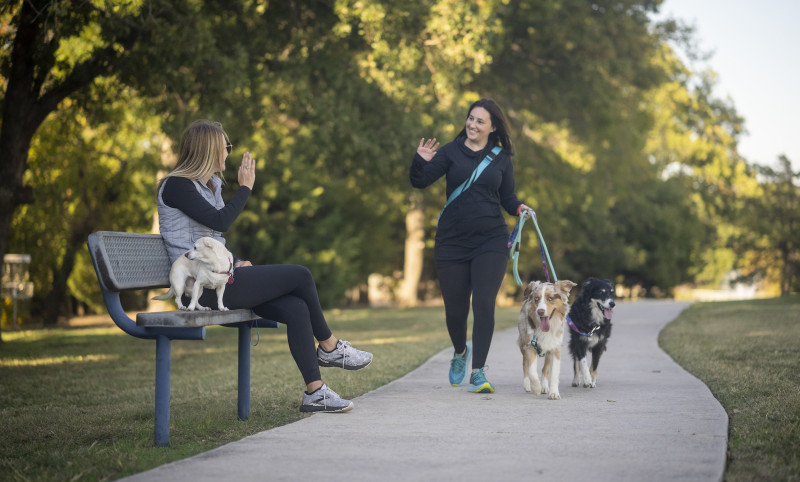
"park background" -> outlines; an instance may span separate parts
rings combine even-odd
[[[407,171],[419,137],[431,136],[447,141],[460,129],[469,103],[483,96],[496,99],[508,115],[516,148],[515,165],[519,196],[536,209],[559,277],[579,281],[590,275],[612,278],[626,297],[766,297],[797,292],[799,197],[795,158],[743,156],[749,122],[707,66],[709,42],[701,42],[688,17],[671,18],[668,1],[373,1],[237,1],[164,0],[100,1],[16,0],[0,5],[0,252],[30,254],[31,301],[25,299],[21,327],[12,326],[7,298],[2,320],[6,342],[0,345],[0,430],[3,434],[0,477],[12,480],[106,480],[147,470],[298,419],[299,381],[282,332],[263,329],[256,339],[258,361],[253,364],[252,417],[245,423],[236,422],[235,330],[213,327],[204,343],[177,343],[171,395],[176,405],[171,449],[153,448],[153,344],[135,341],[109,322],[85,245],[88,234],[97,230],[153,231],[156,179],[171,167],[182,129],[199,117],[222,121],[235,144],[228,166],[236,166],[246,149],[258,158],[258,181],[248,206],[228,236],[234,250],[259,262],[296,262],[312,267],[335,332],[375,352],[376,362],[356,378],[331,368],[324,376],[344,397],[355,398],[402,376],[449,346],[442,307],[366,308],[370,277],[384,288],[384,303],[401,306],[438,303],[431,254],[436,215],[444,202],[444,183],[422,192],[411,189]],[[704,382],[727,411],[730,423],[725,480],[797,480],[800,407],[795,350],[800,338],[796,295],[770,299],[695,304],[660,333],[660,347]],[[773,0],[758,4],[751,25],[742,24],[742,2],[702,2],[703,13],[719,5],[714,27],[735,30],[753,46],[781,42],[785,31],[763,31],[763,15],[793,15]],[[753,52],[735,52],[751,68],[759,92],[774,98],[783,70],[771,75],[763,66],[774,50],[750,64]],[[519,265],[524,279],[543,277],[536,240],[526,235]],[[498,306],[497,330],[514,329],[518,307]],[[500,298],[513,303],[519,294],[509,275]],[[148,294],[132,294],[125,305],[134,311],[145,307]]]
[[[257,182],[248,206],[227,235],[232,251],[257,263],[299,263],[312,268],[326,308],[367,304],[371,281],[382,302],[406,306],[435,302],[438,296],[431,259],[436,216],[444,202],[444,182],[422,192],[410,188],[407,169],[421,136],[449,140],[461,129],[468,105],[482,96],[496,99],[508,117],[515,146],[517,195],[535,209],[559,277],[578,281],[594,275],[614,280],[622,297],[728,296],[744,285],[747,296],[785,295],[798,289],[800,196],[792,163],[785,155],[758,165],[738,152],[747,125],[731,98],[719,95],[715,72],[699,68],[707,55],[686,20],[658,15],[661,1],[314,1],[30,1],[4,2],[0,16],[2,95],[0,214],[0,252],[29,254],[33,294],[19,323],[52,325],[77,315],[105,312],[86,246],[87,235],[96,230],[154,231],[156,180],[173,166],[180,133],[193,119],[206,118],[222,121],[235,147],[227,165],[235,167],[246,149],[257,158]],[[519,270],[523,280],[543,277],[536,238],[524,238]],[[513,301],[520,293],[508,276],[500,298]],[[127,302],[131,310],[145,307],[148,294],[135,294]],[[236,186],[235,169],[229,169],[228,186]],[[12,322],[6,299],[3,327]]]

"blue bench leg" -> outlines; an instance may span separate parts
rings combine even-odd
[[[250,376],[251,370],[250,366],[251,344],[251,327],[247,324],[242,323],[239,327],[238,338],[238,418],[243,421],[248,420],[250,411]]]
[[[171,346],[171,340],[163,335],[156,338],[156,375],[155,398],[155,433],[154,437],[156,446],[165,447],[169,445],[170,397]]]

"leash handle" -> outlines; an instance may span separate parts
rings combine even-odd
[[[508,246],[511,251],[510,255],[513,259],[513,272],[515,280],[518,286],[522,286],[522,282],[519,275],[518,268],[518,261],[521,242],[521,235],[528,213],[532,219],[536,229],[540,247],[540,253],[546,281],[550,283],[550,278],[548,268],[548,262],[553,274],[553,278],[556,283],[558,281],[556,273],[545,242],[538,224],[535,212],[531,209],[520,213],[518,222],[514,229],[508,242]]]

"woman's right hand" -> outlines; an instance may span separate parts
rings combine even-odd
[[[242,159],[242,163],[238,172],[238,181],[241,186],[245,186],[252,190],[254,185],[255,177],[255,159],[252,158],[250,152],[245,152]]]
[[[430,161],[435,155],[439,145],[435,138],[429,139],[427,141],[423,138],[422,138],[419,145],[417,150],[417,154],[421,156],[425,161]]]

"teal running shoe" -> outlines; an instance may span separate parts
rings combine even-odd
[[[470,392],[477,393],[494,393],[496,388],[488,381],[486,379],[484,372],[489,367],[487,365],[472,372],[468,389]]]
[[[452,386],[460,386],[466,375],[466,367],[471,355],[471,343],[466,343],[466,352],[462,355],[454,354],[453,359],[452,357],[449,373],[449,380]]]

